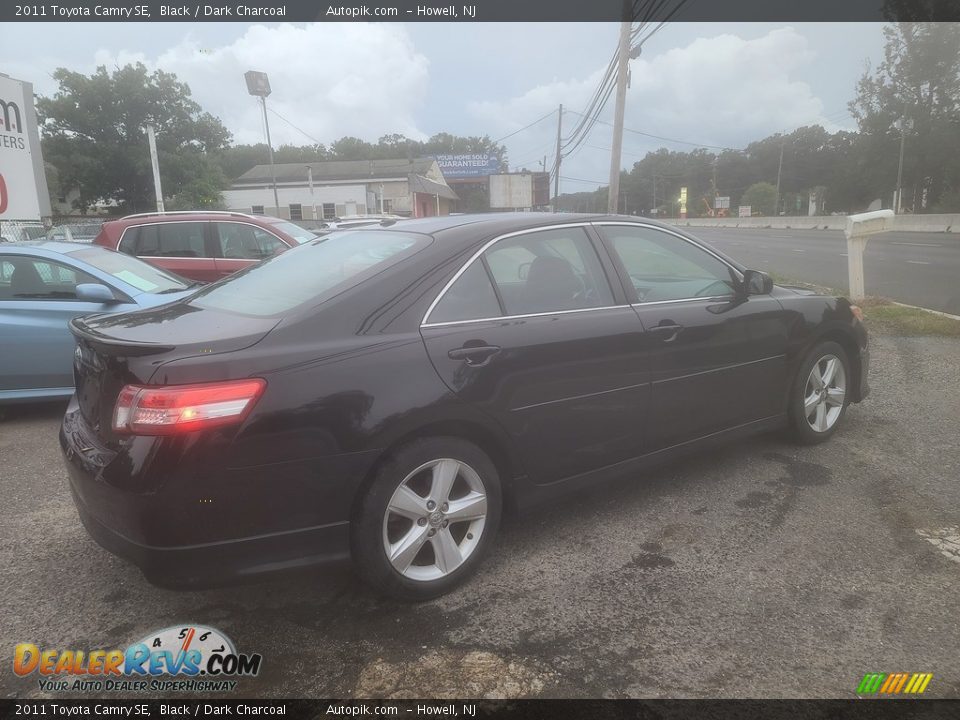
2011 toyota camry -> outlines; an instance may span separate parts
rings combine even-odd
[[[207,584],[351,557],[361,575],[380,591],[406,599],[424,599],[448,591],[472,573],[491,544],[505,508],[518,508],[619,475],[637,477],[646,466],[723,440],[785,426],[799,443],[821,442],[838,430],[849,404],[867,396],[868,347],[860,310],[846,300],[778,286],[680,230],[641,218],[531,214],[433,218],[328,234],[162,308],[74,320],[76,393],[63,420],[60,438],[80,518],[98,543],[138,564],[150,581],[170,586]]]

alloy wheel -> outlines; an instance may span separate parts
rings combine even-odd
[[[811,369],[804,392],[804,414],[809,425],[815,432],[823,433],[828,431],[834,426],[843,410],[846,392],[846,373],[843,363],[836,355],[827,354],[818,359]]]
[[[407,475],[394,492],[385,511],[382,530],[384,551],[393,568],[403,576],[413,580],[428,581],[440,579],[447,576],[463,564],[478,547],[487,517],[487,495],[479,474],[464,462],[450,458],[440,458],[425,463]]]

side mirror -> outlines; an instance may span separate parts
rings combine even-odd
[[[743,295],[763,295],[771,293],[773,288],[773,280],[767,273],[756,270],[746,270],[743,275],[742,288]]]
[[[113,303],[118,302],[111,290],[105,285],[97,283],[81,283],[76,286],[75,290],[76,298],[83,301],[98,303]]]

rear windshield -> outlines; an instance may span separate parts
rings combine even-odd
[[[317,239],[316,234],[297,225],[291,222],[281,221],[270,224],[276,229],[292,237],[300,244]]]
[[[154,293],[175,292],[187,289],[190,283],[174,275],[129,255],[100,248],[90,248],[70,253],[70,256],[82,261],[143,292]]]
[[[363,281],[422,249],[432,240],[426,235],[384,231],[359,230],[338,232],[303,245],[276,256],[200,291],[189,300],[191,305],[258,316],[277,315],[309,302],[319,303],[346,289]]]

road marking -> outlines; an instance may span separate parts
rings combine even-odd
[[[802,253],[805,252],[804,250],[800,249],[790,249],[794,252]]]
[[[849,255],[846,253],[840,253],[841,256],[847,257]]]
[[[908,246],[936,247],[941,247],[941,244],[923,243],[917,243],[903,242],[891,241],[889,244]]]
[[[911,264],[928,265],[931,263],[923,261],[907,260],[906,262],[910,263]]]

